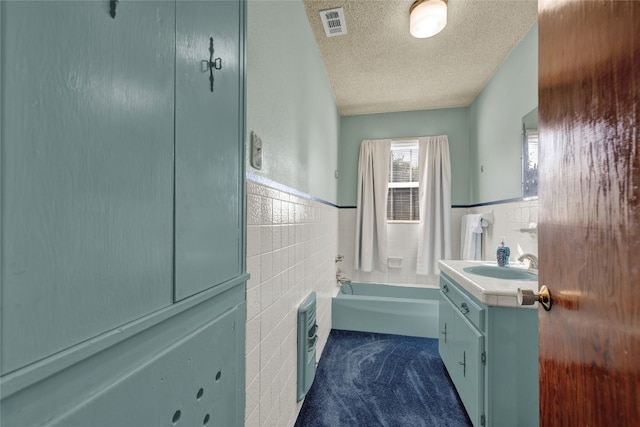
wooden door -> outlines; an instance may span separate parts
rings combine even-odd
[[[539,0],[539,110],[540,166],[539,233],[540,283],[550,287],[553,304],[551,312],[539,311],[541,426],[637,426],[640,418],[640,126],[640,1]]]
[[[240,61],[241,1],[214,1],[178,0],[176,6],[176,48],[175,175],[175,301],[180,300],[240,275],[241,271],[242,205],[243,184],[240,143],[242,136]],[[216,63],[213,70],[208,70],[202,60]]]

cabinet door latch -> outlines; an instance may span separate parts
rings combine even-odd
[[[481,362],[484,364],[486,364],[486,352],[482,352],[481,355]]]
[[[119,1],[117,0],[110,0],[109,5],[109,13],[112,18],[115,19],[116,15],[116,8],[117,6]]]
[[[465,314],[469,313],[470,310],[468,306],[465,302],[461,303],[461,304],[459,309],[461,313]]]
[[[201,60],[202,68],[202,72],[209,72],[210,91],[213,92],[214,90],[214,80],[213,69],[218,70],[222,69],[222,61],[219,57],[214,59],[214,43],[213,37],[210,37],[209,42],[209,50],[210,56],[209,60]]]
[[[463,367],[463,377],[466,377],[466,351],[463,351],[463,361],[461,362],[459,362],[457,363]]]

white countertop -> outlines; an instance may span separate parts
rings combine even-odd
[[[517,288],[528,289],[538,292],[538,281],[509,280],[487,277],[470,273],[463,270],[466,267],[481,265],[497,266],[495,262],[481,261],[440,260],[439,265],[440,270],[456,282],[477,299],[484,304],[488,306],[515,307],[537,309],[539,304],[537,302],[530,306],[520,306],[517,302]],[[527,269],[525,264],[515,263],[509,265],[509,268]]]

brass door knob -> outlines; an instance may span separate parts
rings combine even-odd
[[[518,305],[532,305],[536,302],[539,302],[546,311],[550,310],[552,305],[550,292],[547,287],[543,285],[537,294],[530,290],[523,290],[518,287],[517,294]]]

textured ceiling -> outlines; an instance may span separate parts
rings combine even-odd
[[[537,0],[448,0],[448,24],[442,32],[432,38],[416,39],[409,34],[409,9],[414,0],[304,0],[307,16],[319,48],[340,114],[351,115],[469,106],[486,83],[528,31],[537,18]],[[348,34],[329,38],[325,36],[319,11],[343,6]]]

